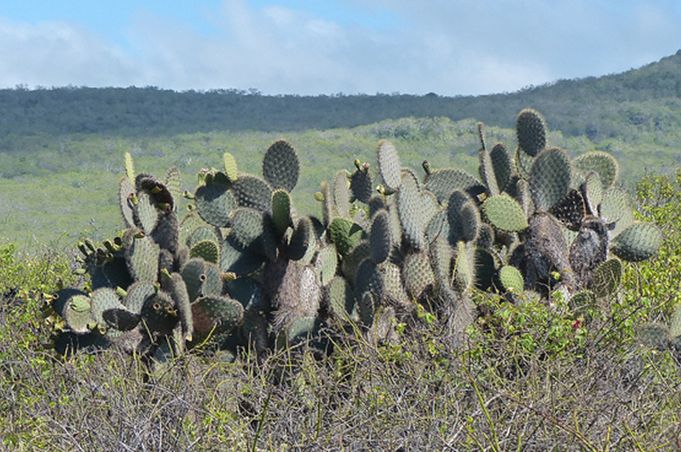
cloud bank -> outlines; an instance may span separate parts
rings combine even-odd
[[[350,0],[342,4],[348,14],[337,20],[334,14],[277,1],[252,3],[244,0],[226,0],[206,18],[206,34],[182,21],[147,12],[133,13],[123,31],[124,43],[83,24],[62,21],[24,22],[0,16],[0,86],[151,86],[176,89],[255,88],[271,94],[370,93],[437,93],[445,95],[476,94],[510,91],[558,79],[610,73],[635,67],[675,52],[681,45],[681,8],[673,1],[650,2],[590,0],[555,1],[541,0],[433,0],[426,2],[387,0]]]

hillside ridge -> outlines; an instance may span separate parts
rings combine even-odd
[[[593,139],[620,135],[617,124],[624,124],[648,131],[658,131],[681,126],[681,51],[644,66],[617,74],[569,80],[561,80],[511,93],[448,97],[430,93],[424,96],[403,94],[297,96],[293,95],[263,95],[255,91],[223,90],[178,92],[154,87],[102,88],[73,87],[29,89],[21,88],[0,90],[0,150],[12,150],[11,135],[60,135],[82,133],[134,136],[153,136],[221,130],[290,131],[312,129],[344,128],[404,117],[447,117],[453,120],[474,118],[492,125],[511,127],[517,111],[526,106],[535,107],[551,118],[553,128],[573,136],[586,135]]]

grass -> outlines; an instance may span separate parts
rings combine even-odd
[[[207,132],[181,135],[135,138],[81,134],[59,137],[38,135],[18,138],[11,152],[0,152],[0,237],[25,249],[57,241],[60,247],[71,246],[84,234],[101,240],[120,228],[120,215],[116,206],[117,183],[123,172],[123,153],[130,150],[139,169],[161,175],[169,166],[176,165],[184,175],[183,188],[193,191],[196,183],[195,175],[200,168],[207,166],[220,167],[224,150],[233,153],[243,171],[259,174],[261,158],[268,146],[282,136],[277,133],[253,132]],[[422,160],[429,160],[434,167],[456,166],[476,175],[479,144],[474,120],[453,121],[442,118],[403,118],[349,129],[313,130],[286,133],[285,137],[300,154],[302,176],[294,195],[295,204],[303,212],[319,213],[319,208],[312,196],[322,180],[330,180],[338,168],[353,169],[352,161],[356,158],[374,163],[376,143],[383,137],[394,141],[405,167],[420,168]],[[623,182],[630,186],[650,168],[669,168],[678,165],[678,144],[647,135],[636,141],[620,141],[610,138],[597,142],[581,137],[567,137],[559,132],[551,132],[550,144],[565,148],[574,155],[597,148],[610,152],[618,158],[627,177]],[[486,130],[489,143],[504,142],[513,151],[516,134],[510,129],[490,127]]]

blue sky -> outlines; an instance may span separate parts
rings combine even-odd
[[[618,72],[656,60],[681,48],[681,1],[585,0],[219,0],[1,0],[0,11],[0,86],[150,86],[178,89],[255,88],[265,93],[404,93],[477,94],[510,91],[559,79]]]

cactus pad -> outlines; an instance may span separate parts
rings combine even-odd
[[[619,174],[619,167],[615,158],[608,153],[600,151],[592,151],[581,155],[572,161],[573,166],[579,171],[585,174],[592,170],[599,175],[604,191],[610,188],[617,182]]]
[[[263,211],[270,211],[271,207],[272,189],[263,179],[249,175],[242,175],[232,184],[232,189],[236,198],[238,205],[242,207],[252,208]]]
[[[486,191],[485,187],[473,176],[463,170],[452,168],[446,168],[433,171],[425,177],[425,187],[435,195],[440,203],[446,203],[453,191],[460,190],[465,191],[472,196],[476,196]]]
[[[412,298],[419,299],[428,288],[434,285],[435,281],[435,277],[431,268],[428,256],[424,252],[412,253],[406,256],[402,271],[402,275],[407,292]]]
[[[662,242],[662,235],[658,227],[650,223],[635,223],[624,230],[615,238],[611,245],[611,249],[618,257],[631,262],[636,262],[648,259],[656,254]]]
[[[373,193],[373,189],[372,180],[370,175],[368,169],[362,169],[358,168],[351,176],[351,192],[354,199],[364,203],[368,203]]]
[[[529,156],[536,156],[545,148],[547,135],[545,122],[541,115],[536,111],[532,109],[524,109],[518,114],[516,125],[517,138],[519,147]]]
[[[235,182],[238,178],[238,170],[237,163],[234,157],[231,153],[225,152],[223,155],[223,162],[226,178],[231,182]]]
[[[237,201],[234,195],[226,181],[222,179],[213,180],[211,182],[198,188],[195,193],[196,210],[201,218],[207,223],[217,227],[224,227],[229,225],[230,215],[233,210],[237,207]]]
[[[390,229],[388,213],[386,210],[382,210],[374,216],[371,226],[369,238],[370,243],[371,257],[375,264],[379,264],[388,259],[392,246],[391,234]]]
[[[518,293],[524,291],[524,279],[520,271],[515,267],[507,265],[499,269],[498,274],[498,278],[501,288],[506,292]]]
[[[490,152],[490,157],[496,180],[499,190],[502,191],[506,190],[512,174],[512,160],[505,146],[499,143],[494,146]]]
[[[241,322],[243,318],[243,306],[237,301],[226,297],[218,296],[205,296],[198,299],[191,305],[191,309],[194,325],[194,334],[192,340],[193,344],[199,344],[210,337],[216,342],[224,340]]]
[[[286,190],[278,189],[272,192],[272,222],[274,226],[277,237],[282,237],[288,227],[292,225],[291,210],[291,199],[290,195]]]
[[[299,160],[296,152],[292,146],[285,141],[281,140],[271,145],[266,152],[263,160],[262,169],[264,178],[270,185],[274,189],[282,188],[290,192],[294,189],[297,183],[300,169]]]
[[[391,192],[394,192],[398,190],[401,183],[401,165],[398,154],[393,144],[386,140],[381,140],[378,145],[377,153],[378,169],[386,188]]]
[[[328,230],[332,241],[336,246],[336,248],[341,255],[344,256],[359,243],[364,233],[363,229],[358,225],[349,220],[342,218],[335,218],[331,223]]]
[[[524,230],[528,227],[527,219],[521,205],[514,199],[507,194],[503,193],[502,194],[490,197],[483,203],[482,208],[486,217],[493,226],[500,230],[510,232],[516,232]]]
[[[421,199],[417,180],[409,173],[403,173],[400,189],[397,194],[397,203],[398,213],[404,236],[414,250],[420,250],[424,248],[426,243],[425,238]]]
[[[553,206],[566,196],[570,188],[571,180],[571,169],[569,161],[565,151],[557,148],[551,148],[543,151],[537,156],[530,170],[530,192],[536,208],[543,211],[547,211]]]
[[[219,246],[217,241],[211,240],[203,240],[193,245],[190,249],[190,258],[200,257],[201,258],[208,262],[217,263],[219,262]]]

